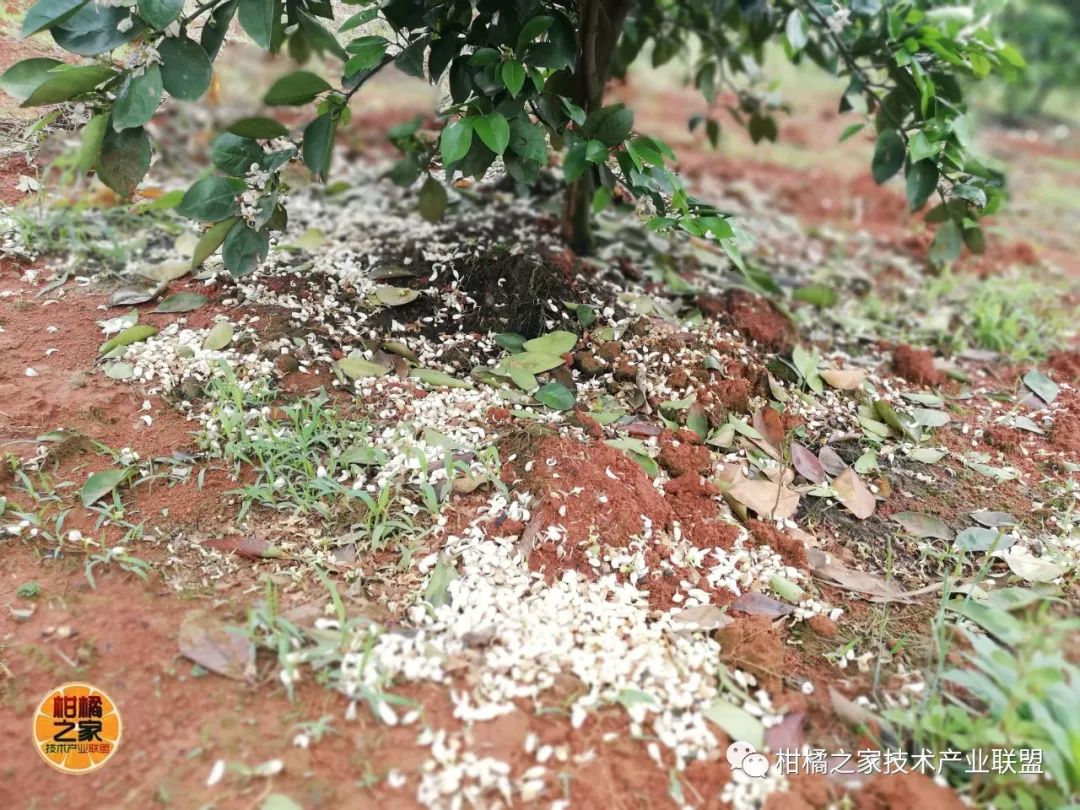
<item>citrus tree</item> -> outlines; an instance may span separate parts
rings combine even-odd
[[[335,131],[347,120],[349,106],[370,78],[388,66],[448,86],[448,99],[436,113],[443,125],[438,136],[418,121],[387,133],[402,155],[390,175],[401,185],[418,184],[421,213],[440,218],[448,200],[444,184],[457,176],[481,176],[497,161],[524,192],[546,166],[558,164],[566,187],[561,229],[568,243],[582,253],[591,249],[591,215],[607,206],[633,204],[648,212],[648,226],[715,239],[740,263],[735,232],[727,215],[689,194],[672,169],[676,156],[663,141],[635,130],[633,110],[605,102],[605,87],[640,57],[657,67],[677,57],[688,60],[709,112],[693,121],[716,141],[722,110],[747,127],[753,140],[776,139],[779,103],[761,77],[767,47],[798,63],[810,61],[848,80],[838,106],[864,115],[845,135],[871,125],[876,133],[871,172],[879,184],[902,172],[913,211],[936,200],[926,219],[939,223],[932,255],[943,262],[982,244],[977,218],[997,207],[1003,194],[1001,177],[975,157],[961,87],[994,71],[1010,76],[1024,64],[1019,52],[998,39],[976,11],[934,0],[684,0],[388,0],[353,3],[355,12],[339,23],[330,0],[39,0],[24,16],[23,36],[47,31],[60,47],[85,60],[77,66],[39,57],[15,64],[2,77],[2,86],[26,107],[78,102],[92,113],[83,127],[80,166],[124,197],[132,194],[148,169],[154,147],[145,129],[164,99],[197,101],[210,87],[214,65],[234,21],[255,46],[313,65],[281,76],[264,95],[265,106],[310,109],[305,125],[290,129],[268,115],[237,120],[213,140],[209,155],[216,171],[195,181],[180,200],[178,213],[208,225],[195,254],[197,263],[221,247],[224,264],[235,275],[253,271],[268,254],[271,233],[286,226],[281,169],[299,160],[320,180],[329,175]]]

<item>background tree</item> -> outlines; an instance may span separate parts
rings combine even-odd
[[[481,176],[499,158],[521,191],[527,191],[557,151],[566,188],[562,230],[567,242],[581,253],[591,249],[590,215],[613,203],[635,202],[653,211],[647,225],[717,239],[740,266],[735,228],[726,215],[688,193],[670,167],[676,156],[664,142],[635,131],[632,110],[604,102],[604,87],[643,53],[658,67],[679,54],[693,54],[695,81],[711,105],[725,89],[738,100],[728,108],[756,140],[777,138],[776,102],[757,92],[766,46],[777,42],[794,62],[809,60],[848,81],[839,109],[864,109],[877,133],[871,173],[879,184],[903,171],[910,208],[920,210],[934,194],[939,199],[926,218],[939,224],[931,257],[940,262],[955,258],[965,243],[978,252],[983,242],[976,218],[1000,204],[1002,179],[975,157],[959,79],[982,79],[994,70],[1010,77],[1024,63],[1018,51],[996,38],[984,16],[934,0],[835,0],[829,4],[808,0],[511,0],[390,0],[356,3],[357,11],[332,32],[333,8],[328,0],[209,0],[185,7],[185,0],[138,0],[136,5],[99,5],[93,0],[39,0],[26,14],[23,35],[48,30],[59,46],[90,61],[77,67],[42,58],[19,62],[2,76],[2,86],[29,107],[79,100],[93,112],[82,136],[81,165],[122,196],[131,195],[149,167],[152,145],[144,129],[165,94],[181,100],[198,100],[211,85],[212,67],[234,18],[256,46],[306,62],[314,53],[326,58],[331,78],[301,68],[278,79],[263,98],[267,106],[314,107],[315,116],[298,132],[266,116],[238,120],[213,141],[210,157],[219,173],[194,182],[177,207],[180,214],[210,224],[195,253],[199,263],[221,246],[225,266],[236,275],[256,269],[269,250],[271,232],[286,227],[280,170],[299,159],[321,180],[328,175],[335,131],[347,115],[348,104],[372,76],[392,63],[407,74],[449,83],[449,103],[437,112],[444,125],[437,139],[427,136],[418,123],[393,128],[388,135],[403,154],[391,176],[405,186],[421,180],[420,209],[429,218],[440,217],[448,199],[440,177]],[[720,122],[706,117],[698,121],[715,141]],[[390,36],[370,32],[378,20]]]
[[[1056,89],[1072,88],[1080,84],[1080,50],[1075,46],[1080,35],[1080,3],[1073,0],[1010,0],[997,18],[997,29],[1007,33],[1016,46],[1022,50],[1029,64],[1016,82],[1006,90],[1006,105],[1012,115],[1031,115],[1041,113],[1048,96]]]

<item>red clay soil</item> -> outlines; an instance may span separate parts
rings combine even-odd
[[[768,545],[778,552],[787,565],[800,569],[807,569],[806,547],[803,541],[777,529],[773,524],[759,520],[751,520],[748,524],[754,537],[759,544]]]
[[[898,376],[918,385],[937,385],[944,381],[944,374],[935,368],[933,354],[929,351],[902,344],[894,349],[892,360],[894,370]]]
[[[669,429],[659,436],[660,450],[657,461],[674,479],[689,473],[707,473],[712,465],[712,454],[708,447],[702,445],[699,437],[690,431],[682,430],[678,439]]]
[[[755,341],[768,351],[783,353],[790,351],[797,339],[797,330],[788,317],[770,300],[745,290],[736,288],[728,290],[721,296],[699,295],[697,303],[703,314],[737,330],[744,336]]]
[[[722,519],[718,501],[719,489],[696,472],[689,472],[667,483],[665,487],[665,500],[670,507],[684,534],[696,547],[730,549],[740,534],[740,527]]]
[[[916,772],[901,774],[877,775],[854,795],[855,805],[858,810],[910,810],[914,808],[940,810],[965,810],[966,806],[953,791],[935,784],[930,777]]]
[[[1080,350],[1064,350],[1055,352],[1049,356],[1048,363],[1054,377],[1058,381],[1075,385],[1080,383]]]
[[[749,616],[735,619],[732,623],[717,631],[716,637],[721,646],[721,659],[730,666],[740,669],[755,676],[761,688],[774,695],[780,691],[785,673],[784,661],[785,649],[780,635],[770,619],[764,616]]]
[[[1057,449],[1080,456],[1080,394],[1073,393],[1062,396],[1062,402],[1065,407],[1055,413],[1053,426],[1049,434],[1050,443]]]
[[[543,525],[560,524],[567,530],[567,544],[572,545],[588,539],[594,531],[601,530],[605,542],[614,546],[625,545],[631,538],[642,534],[643,517],[647,517],[658,531],[670,523],[671,511],[641,467],[628,455],[601,442],[582,443],[573,439],[552,436],[542,440],[534,456],[535,465],[529,478],[530,490],[543,494],[538,510],[543,517]]]

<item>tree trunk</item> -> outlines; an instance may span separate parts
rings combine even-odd
[[[615,49],[626,17],[634,0],[582,0],[579,11],[579,34],[577,58],[572,79],[571,100],[583,109],[587,115],[602,106],[604,90],[609,79]],[[594,241],[591,224],[591,208],[595,189],[594,170],[589,168],[579,179],[568,186],[565,193],[561,225],[562,236],[572,249],[579,254],[587,254],[593,251]]]

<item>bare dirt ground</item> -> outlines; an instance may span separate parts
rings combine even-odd
[[[897,532],[894,514],[932,514],[955,534],[978,508],[1012,513],[1025,537],[1040,538],[1060,529],[1080,451],[1080,357],[1075,335],[1078,261],[1075,196],[1080,190],[1080,138],[989,129],[986,149],[1006,162],[1016,185],[1015,201],[994,220],[985,256],[965,256],[954,270],[959,286],[1018,273],[1058,285],[1066,327],[1034,357],[1018,357],[972,345],[929,345],[904,263],[923,272],[930,234],[893,187],[877,188],[866,173],[868,142],[835,143],[844,125],[811,94],[784,124],[779,144],[754,153],[732,125],[717,153],[690,135],[671,134],[685,176],[703,191],[719,193],[760,224],[756,247],[768,268],[802,286],[821,268],[843,297],[855,289],[912,327],[883,333],[857,325],[843,341],[832,317],[801,304],[793,321],[755,293],[739,291],[733,300],[692,270],[684,276],[703,290],[693,301],[707,316],[709,349],[727,363],[720,375],[677,368],[681,351],[697,351],[703,337],[649,320],[641,333],[614,341],[588,329],[560,375],[583,381],[584,351],[603,359],[602,393],[629,401],[638,358],[671,351],[676,359],[662,380],[666,391],[695,390],[712,428],[734,415],[757,430],[750,452],[775,456],[785,434],[802,428],[807,446],[835,448],[852,467],[868,445],[854,418],[831,427],[821,410],[856,410],[855,396],[838,386],[825,406],[771,410],[768,363],[797,345],[823,347],[830,370],[859,370],[895,402],[931,391],[948,398],[948,422],[932,433],[946,460],[920,466],[898,452],[857,475],[872,515],[831,498],[810,498],[806,469],[796,464],[803,499],[790,522],[741,517],[720,489],[742,444],[708,445],[685,424],[672,431],[654,407],[634,411],[618,433],[585,411],[532,431],[518,427],[512,406],[484,405],[482,424],[501,451],[500,479],[512,493],[532,493],[537,525],[512,513],[480,518],[483,537],[519,539],[540,526],[560,525],[563,539],[526,552],[530,568],[552,583],[569,571],[597,577],[592,539],[630,549],[645,517],[660,535],[680,527],[699,550],[768,547],[822,605],[843,609],[837,620],[820,610],[794,623],[718,587],[705,600],[735,619],[715,635],[726,667],[754,675],[780,723],[765,730],[771,746],[853,750],[882,743],[852,728],[832,696],[901,696],[918,678],[903,664],[923,657],[941,575],[915,537]],[[0,802],[6,807],[279,807],[269,797],[285,795],[301,807],[418,807],[433,751],[415,725],[391,724],[305,671],[290,701],[280,676],[280,658],[263,648],[229,678],[210,671],[180,649],[183,626],[244,627],[273,582],[282,614],[303,626],[332,612],[326,588],[310,573],[312,561],[327,568],[352,610],[397,628],[407,625],[403,605],[424,579],[391,548],[371,555],[305,557],[305,542],[343,531],[309,514],[256,507],[240,521],[241,488],[256,481],[257,471],[211,456],[198,440],[206,428],[161,379],[111,380],[99,361],[100,321],[126,311],[106,306],[117,281],[98,278],[39,294],[59,256],[0,263],[0,447],[14,458],[0,473],[10,532],[0,540],[0,732],[9,743],[0,772]],[[516,698],[516,710],[487,720],[463,719],[455,695],[478,687],[465,654],[439,682],[409,677],[386,687],[403,705],[420,707],[423,727],[459,739],[475,762],[504,762],[516,785],[505,806],[678,807],[826,808],[844,799],[862,808],[961,807],[957,794],[922,775],[862,776],[859,786],[823,777],[794,777],[766,796],[732,797],[722,730],[718,752],[676,771],[670,750],[654,756],[655,732],[643,731],[618,704],[598,708],[579,726],[568,709],[587,686],[569,671],[539,698]],[[50,688],[73,679],[105,688],[123,712],[125,735],[115,760],[93,774],[72,778],[43,766],[28,739],[32,707]],[[140,323],[204,331],[223,318],[246,325],[256,346],[276,340],[275,315],[286,323],[285,336],[302,334],[293,312],[218,280],[181,279],[168,290],[207,295],[207,305],[179,317],[139,305]],[[327,354],[301,358],[303,369],[272,359],[262,376],[274,382],[277,406],[331,382],[346,341],[326,339]],[[392,81],[356,117],[343,147],[372,156],[379,128],[425,110],[412,84],[403,103]],[[119,508],[85,508],[76,496],[90,474],[112,468],[124,448],[156,466],[125,490]],[[638,127],[666,136],[695,111],[691,97],[639,83],[615,91],[643,110]],[[648,609],[676,610],[694,569],[658,545],[644,549]],[[438,531],[421,534],[414,558],[438,553],[442,538],[464,536],[495,490],[489,482],[448,499]],[[436,394],[405,377],[377,391],[334,388],[334,404],[373,419],[400,394],[420,403]],[[916,597],[881,603],[815,569],[807,554],[823,554]],[[13,155],[1,165],[0,198],[7,205],[26,204],[17,179],[35,169]],[[1034,368],[1060,388],[1051,402],[1037,402],[1018,381]],[[617,441],[647,439],[661,478],[650,477]],[[91,558],[117,546],[146,566],[101,563],[87,576]],[[986,453],[983,465],[1017,472],[997,479],[962,462],[971,453]],[[1059,597],[1076,604],[1076,578],[1054,577]],[[944,332],[959,332],[967,304],[951,304]],[[520,788],[527,770],[547,766],[534,794]],[[43,516],[42,526],[8,518],[17,509]],[[849,643],[862,660],[840,667]],[[39,589],[34,600],[17,594],[30,581]],[[813,242],[793,244],[794,231],[811,233]],[[39,436],[63,429],[59,441],[41,443]],[[259,282],[287,288],[279,273]],[[996,575],[1004,585],[1010,572],[999,560]]]

